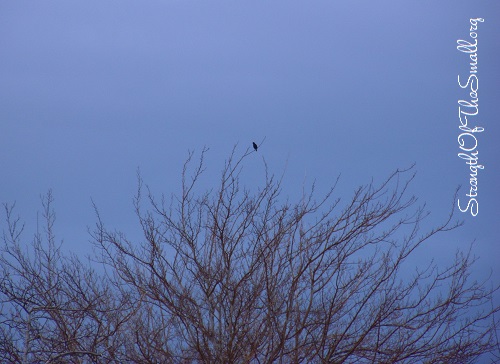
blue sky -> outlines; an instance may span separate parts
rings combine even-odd
[[[262,157],[277,175],[285,171],[285,192],[292,198],[300,193],[303,182],[316,181],[319,191],[325,191],[341,173],[338,195],[347,197],[355,187],[371,180],[382,181],[391,171],[416,163],[417,177],[412,190],[431,212],[430,223],[443,221],[450,208],[455,187],[462,185],[459,196],[464,201],[470,173],[465,162],[458,157],[458,100],[469,97],[457,84],[457,75],[466,78],[470,69],[468,56],[456,50],[457,39],[469,39],[469,18],[484,17],[478,29],[479,115],[475,120],[486,129],[478,137],[479,162],[486,166],[478,175],[479,213],[475,218],[456,209],[457,217],[465,220],[464,228],[430,242],[426,255],[445,260],[475,239],[474,253],[481,259],[476,271],[479,277],[494,271],[491,279],[498,283],[500,250],[499,133],[497,106],[500,95],[500,3],[492,1],[272,1],[35,1],[0,2],[0,202],[17,203],[17,212],[26,220],[28,233],[32,234],[41,195],[51,188],[55,196],[56,230],[67,248],[81,254],[89,250],[87,227],[96,222],[90,200],[94,199],[108,225],[134,234],[132,198],[136,188],[136,168],[155,192],[168,194],[179,191],[180,170],[189,150],[211,149],[207,157],[209,177],[216,181],[223,163],[236,143],[241,153],[254,142],[266,141],[248,163],[249,185],[262,182]]]

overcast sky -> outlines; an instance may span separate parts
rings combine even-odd
[[[465,220],[465,227],[430,243],[425,253],[439,260],[453,255],[476,239],[474,252],[480,259],[477,275],[493,272],[492,279],[498,282],[500,250],[500,162],[498,102],[500,95],[500,1],[290,1],[30,1],[0,1],[0,202],[17,204],[17,212],[26,220],[29,240],[40,208],[39,196],[51,188],[55,197],[56,231],[68,249],[80,253],[89,249],[87,227],[96,223],[90,200],[95,200],[108,226],[130,231],[133,218],[132,198],[135,191],[137,168],[156,194],[178,192],[181,168],[189,150],[201,151],[204,146],[209,148],[207,172],[216,182],[219,170],[235,144],[240,154],[254,142],[264,142],[244,167],[250,170],[248,184],[261,183],[263,157],[276,175],[285,171],[285,194],[297,198],[303,183],[317,182],[319,191],[325,191],[341,173],[338,196],[348,197],[353,188],[372,179],[381,182],[391,171],[416,163],[417,177],[412,190],[431,212],[430,223],[444,221],[451,207],[456,186],[463,185],[458,196],[466,207],[470,168],[459,156],[458,99],[469,100],[469,90],[458,87],[457,75],[465,82],[469,74],[469,55],[456,50],[458,39],[470,40],[470,18],[484,17],[477,30],[478,48],[479,114],[471,120],[486,131],[476,134],[479,163],[486,167],[478,173],[479,214],[475,217],[454,207],[457,217]]]

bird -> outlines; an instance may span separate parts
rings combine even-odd
[[[258,149],[258,147],[256,143],[254,141],[253,143],[253,147],[256,152]]]

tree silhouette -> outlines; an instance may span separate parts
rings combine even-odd
[[[240,175],[248,153],[237,159],[234,150],[224,167],[218,187],[196,194],[204,168],[204,151],[192,174],[187,173],[194,154],[189,155],[182,176],[182,193],[169,200],[155,198],[140,179],[134,206],[144,237],[142,242],[130,242],[122,233],[106,228],[97,210],[97,222],[92,236],[106,273],[98,274],[75,257],[65,258],[54,243],[52,228],[54,217],[46,202],[46,242],[37,234],[30,253],[22,248],[19,222],[12,216],[12,208],[6,206],[7,223],[0,272],[1,321],[0,330],[0,359],[10,363],[46,362],[85,363],[275,363],[470,363],[495,349],[495,314],[500,309],[492,304],[491,297],[495,290],[470,278],[470,270],[474,260],[470,252],[457,252],[453,264],[446,266],[431,262],[422,268],[415,268],[410,259],[418,249],[424,249],[429,238],[457,227],[450,216],[441,224],[427,232],[419,232],[426,215],[413,196],[407,197],[407,189],[413,178],[412,170],[397,170],[378,186],[373,183],[357,188],[346,202],[335,196],[334,188],[319,200],[315,199],[314,186],[295,203],[281,197],[282,181],[269,174],[265,166],[265,183],[254,193],[241,185]]]

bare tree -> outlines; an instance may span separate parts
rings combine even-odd
[[[133,310],[126,294],[117,295],[117,290],[112,288],[109,283],[75,257],[64,257],[59,246],[55,241],[53,230],[55,215],[51,208],[53,199],[50,191],[43,200],[45,226],[43,235],[37,232],[31,245],[23,247],[21,240],[22,227],[19,218],[13,217],[13,206],[4,206],[6,212],[8,231],[4,232],[4,244],[0,258],[0,292],[1,311],[0,332],[0,362],[14,363],[104,363],[119,359],[119,350],[122,344],[116,334],[121,325],[129,319]]]
[[[334,199],[334,188],[318,202],[314,198],[314,187],[296,203],[281,200],[281,180],[267,174],[264,186],[254,194],[241,185],[240,172],[248,153],[236,160],[234,150],[223,171],[218,189],[196,194],[204,168],[204,152],[192,175],[187,175],[192,153],[184,167],[181,196],[158,200],[149,191],[146,200],[151,208],[142,211],[142,180],[134,203],[145,238],[144,243],[129,242],[122,235],[107,231],[100,219],[94,235],[105,263],[117,272],[117,282],[134,288],[141,299],[146,318],[137,334],[155,341],[147,346],[174,362],[269,363],[273,362],[388,363],[466,363],[493,349],[493,314],[499,310],[488,305],[493,290],[470,279],[470,267],[474,260],[470,253],[457,253],[454,263],[448,267],[431,264],[423,268],[412,268],[407,259],[434,235],[453,229],[460,224],[451,224],[452,214],[444,223],[425,233],[419,231],[426,214],[423,209],[414,206],[417,199],[404,197],[413,176],[409,170],[395,172],[379,186],[372,184],[356,189],[351,199],[341,207],[340,199]]]
[[[11,363],[275,363],[471,363],[495,349],[495,315],[500,308],[492,304],[492,296],[497,289],[471,278],[471,266],[475,260],[470,251],[457,252],[453,263],[448,266],[432,262],[417,265],[412,258],[419,249],[425,249],[431,237],[458,227],[451,214],[443,223],[425,232],[420,229],[428,215],[406,191],[414,176],[412,169],[396,171],[379,185],[373,183],[357,188],[346,202],[335,196],[335,185],[322,199],[316,200],[314,186],[294,203],[282,197],[282,179],[269,174],[264,162],[264,186],[251,190],[241,184],[241,175],[246,159],[254,154],[249,151],[239,158],[233,150],[222,171],[220,182],[214,189],[203,190],[204,150],[197,164],[190,153],[182,174],[182,190],[178,196],[156,198],[140,179],[134,205],[144,237],[143,241],[130,241],[123,233],[107,229],[98,211],[96,228],[91,232],[104,273],[97,273],[75,257],[66,258],[54,240],[52,229],[51,194],[45,200],[46,240],[37,234],[29,252],[21,248],[19,219],[13,218],[11,206],[5,208],[7,220],[0,274],[1,319],[0,324],[0,359]]]

